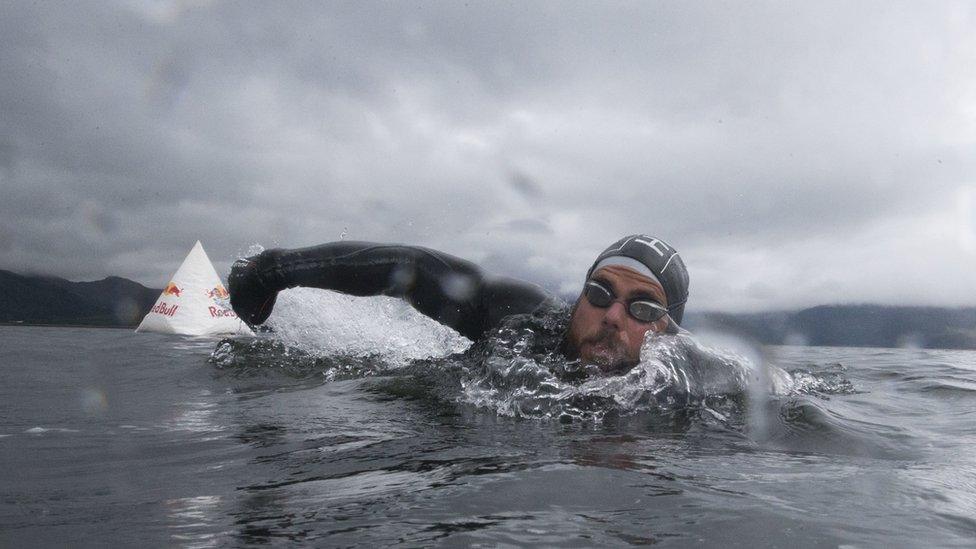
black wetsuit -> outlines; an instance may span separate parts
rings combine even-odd
[[[557,306],[560,302],[537,285],[509,278],[488,278],[472,263],[444,253],[421,247],[344,241],[293,250],[272,249],[234,264],[228,280],[231,304],[237,315],[252,326],[263,323],[270,314],[279,291],[298,286],[320,288],[357,296],[384,295],[402,298],[419,311],[475,341],[500,324],[505,317],[515,314],[531,313]]]

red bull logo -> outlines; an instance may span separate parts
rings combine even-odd
[[[222,286],[218,286],[211,289],[205,290],[208,297],[214,299],[229,299],[229,292]]]
[[[217,306],[211,306],[207,308],[210,313],[212,318],[236,318],[236,315],[230,306],[229,301],[230,294],[221,284],[211,289],[205,291],[208,297],[212,299],[216,302]]]
[[[161,301],[154,306],[150,312],[162,315],[172,317],[174,316],[179,306],[174,304],[175,305],[169,305],[165,302]]]
[[[176,297],[180,297],[182,289],[177,286],[172,282],[170,282],[163,291],[163,295],[172,295]]]
[[[236,318],[237,316],[233,311],[229,309],[221,308],[210,306],[208,309],[210,313],[212,318]]]

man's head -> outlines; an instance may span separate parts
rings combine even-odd
[[[647,331],[662,332],[681,321],[688,292],[688,275],[684,264],[676,250],[662,240],[642,235],[632,235],[617,241],[600,254],[588,272],[583,292],[574,307],[567,336],[568,349],[584,361],[598,365],[604,372],[616,372],[636,365],[640,358],[640,349]]]

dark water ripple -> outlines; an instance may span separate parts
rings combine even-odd
[[[687,406],[639,408],[586,421],[508,417],[458,399],[459,370],[389,370],[378,359],[282,357],[274,345],[209,363],[216,341],[132,334],[126,331],[0,327],[0,366],[5,374],[0,394],[0,546],[175,546],[198,547],[304,543],[317,546],[543,545],[576,547],[641,545],[762,547],[913,546],[970,547],[976,530],[976,352],[782,347],[769,350],[771,360],[796,376],[811,375],[808,390],[773,396],[758,402],[733,396],[692,401]]]

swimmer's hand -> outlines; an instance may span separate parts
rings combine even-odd
[[[273,270],[277,260],[278,250],[268,250],[258,255],[236,261],[233,265],[228,280],[231,306],[236,314],[250,326],[260,325],[267,320],[273,309],[279,289],[273,281]]]

